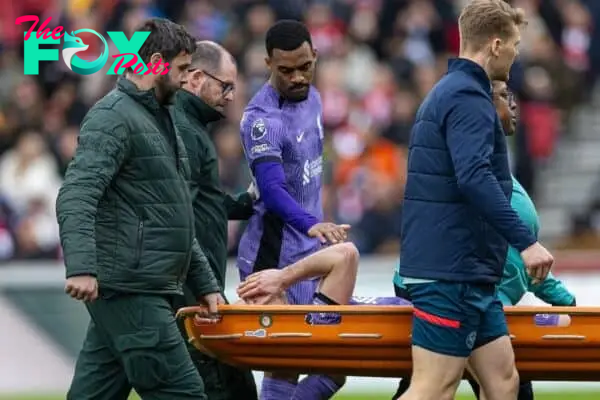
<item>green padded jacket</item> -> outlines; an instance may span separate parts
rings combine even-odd
[[[82,122],[76,154],[67,169],[65,179],[58,196],[56,206],[67,276],[88,275],[96,276],[100,287],[122,292],[166,294],[181,294],[184,281],[196,297],[220,291],[218,283],[195,237],[192,202],[188,186],[190,168],[184,144],[174,128],[167,109],[159,104],[153,90],[141,91],[128,79],[120,77],[115,88],[91,108]]]
[[[222,119],[222,114],[212,108],[195,95],[185,90],[179,90],[175,98],[175,105],[171,110],[175,125],[185,145],[190,162],[191,172],[190,189],[195,216],[195,227],[196,237],[206,256],[220,284],[224,288],[225,282],[227,255],[227,237],[228,220],[242,220],[247,219],[253,214],[253,204],[251,196],[246,192],[236,196],[232,196],[224,192],[221,186],[219,174],[219,162],[217,153],[208,131],[208,125]]]

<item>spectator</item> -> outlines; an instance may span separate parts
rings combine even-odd
[[[244,105],[266,79],[264,33],[276,18],[305,18],[320,56],[316,85],[322,94],[326,160],[323,198],[326,215],[354,224],[353,235],[363,253],[398,250],[392,245],[398,232],[408,139],[417,104],[446,69],[446,59],[458,51],[457,15],[466,0],[306,0],[272,1],[240,0],[93,0],[65,1],[41,0],[12,2],[6,7],[0,37],[0,200],[0,258],[57,257],[54,212],[55,188],[77,144],[78,126],[86,110],[113,85],[116,76],[107,74],[109,62],[101,72],[88,76],[75,75],[61,62],[40,62],[40,76],[23,76],[20,30],[13,23],[17,15],[30,14],[54,17],[48,27],[60,23],[70,30],[89,27],[100,32],[124,30],[129,37],[139,21],[150,16],[164,16],[181,22],[196,36],[220,42],[237,57],[240,72],[236,100],[227,117],[231,123],[214,127],[213,135],[220,158],[222,178],[226,190],[235,191],[246,188],[249,175],[239,142],[238,124]],[[591,97],[585,93],[598,72],[600,30],[594,29],[600,19],[600,8],[595,0],[512,0],[515,5],[525,8],[530,25],[523,33],[520,60],[512,75],[512,85],[521,103],[522,132],[512,144],[517,176],[531,192],[535,186],[539,161],[550,160],[575,106]],[[240,225],[230,224],[230,251],[235,251]],[[99,44],[92,36],[84,36],[91,46],[84,56],[96,57]]]
[[[15,147],[4,154],[0,159],[0,191],[6,199],[8,205],[15,213],[17,220],[14,226],[17,246],[17,254],[23,258],[56,257],[59,242],[58,229],[55,216],[55,202],[60,184],[60,178],[55,159],[48,150],[42,136],[37,132],[30,131],[22,134]]]

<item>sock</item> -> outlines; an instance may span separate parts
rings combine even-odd
[[[312,325],[333,325],[341,323],[341,316],[336,313],[311,313],[306,316],[306,322]],[[313,299],[313,305],[319,305],[323,306],[330,305],[340,305],[320,292],[315,292]]]
[[[393,399],[399,399],[401,395],[403,395],[408,389],[410,385],[410,378],[404,378],[400,380],[398,388],[394,396],[393,395]]]
[[[297,386],[292,397],[292,400],[327,400],[334,396],[336,392],[340,390],[342,386],[331,378],[324,375],[310,375],[300,381]]]
[[[521,381],[519,388],[518,399],[516,400],[534,400],[534,397],[532,385],[531,381],[523,381],[522,383]]]
[[[290,400],[296,388],[296,384],[293,383],[287,380],[276,379],[271,377],[264,377],[262,384],[260,396],[260,400]]]

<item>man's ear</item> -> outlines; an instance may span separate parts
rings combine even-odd
[[[188,80],[193,87],[195,88],[201,85],[205,78],[205,75],[202,70],[198,69],[195,69],[189,73]]]
[[[150,62],[152,65],[153,66],[157,64],[164,64],[162,55],[159,53],[153,53],[150,58]]]
[[[272,61],[270,57],[265,57],[265,63],[268,69],[271,70],[272,66]]]
[[[316,61],[318,57],[318,52],[316,48],[312,48],[312,53],[315,60]]]
[[[502,40],[499,38],[494,38],[492,41],[490,50],[493,56],[495,57],[499,57],[500,53],[500,49],[502,45]]]

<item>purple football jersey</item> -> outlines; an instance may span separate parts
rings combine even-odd
[[[323,216],[321,193],[323,140],[324,134],[321,122],[322,110],[320,96],[315,88],[311,87],[307,100],[295,103],[283,101],[275,89],[268,82],[251,100],[245,110],[240,126],[242,143],[247,161],[253,174],[255,164],[265,161],[276,161],[282,163],[285,175],[287,190],[293,199],[305,210],[322,222]],[[254,214],[250,219],[241,239],[238,252],[237,265],[243,275],[252,271],[256,263],[256,268],[282,268],[295,262],[319,249],[321,245],[317,239],[307,237],[305,234],[284,223],[281,218],[266,210],[263,202],[259,198],[254,207]]]

